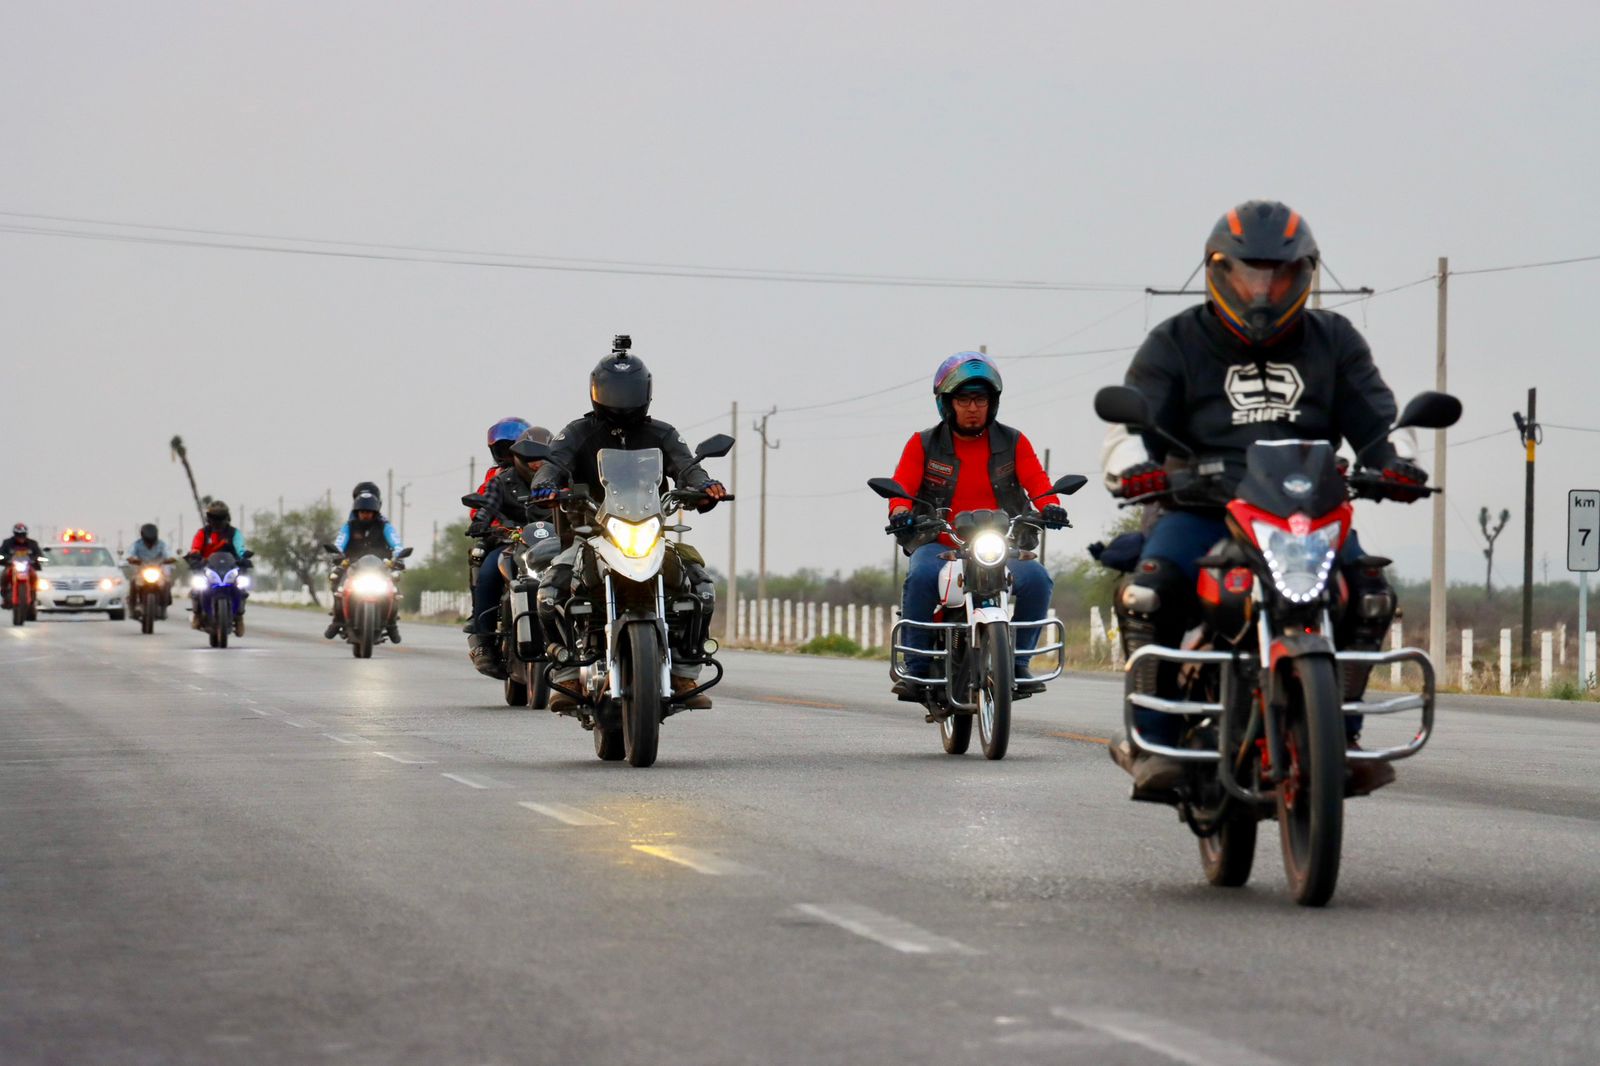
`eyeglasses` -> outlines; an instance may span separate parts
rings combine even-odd
[[[981,392],[971,394],[957,394],[952,397],[952,401],[955,406],[969,408],[985,406],[989,403],[989,397]]]

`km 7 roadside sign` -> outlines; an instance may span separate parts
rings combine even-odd
[[[1569,490],[1569,508],[1567,568],[1575,572],[1600,572],[1600,490]]]

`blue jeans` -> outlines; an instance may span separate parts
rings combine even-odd
[[[483,635],[492,635],[496,625],[495,617],[498,610],[505,583],[499,567],[499,561],[505,549],[503,544],[489,549],[481,563],[476,584],[472,591],[473,613],[472,632]]]
[[[1162,514],[1148,534],[1140,559],[1162,558],[1180,567],[1191,581],[1197,580],[1199,572],[1198,562],[1218,541],[1230,537],[1224,520],[1182,511],[1173,511]],[[1181,737],[1183,719],[1143,708],[1134,708],[1135,725],[1144,737],[1157,743],[1172,745]],[[1357,534],[1351,530],[1340,553],[1339,562],[1345,566],[1363,555]],[[1361,716],[1345,716],[1346,732],[1352,735],[1360,732],[1362,720]]]
[[[932,622],[939,600],[938,578],[945,561],[940,556],[951,549],[935,541],[920,547],[911,554],[903,590],[902,616],[911,621]],[[1007,565],[1013,582],[1014,621],[1040,621],[1046,617],[1053,588],[1053,580],[1043,565],[1036,560],[1010,560]],[[1017,676],[1021,677],[1031,656],[1027,654],[1038,644],[1040,626],[1016,630]],[[931,644],[929,631],[910,628],[904,631],[904,643],[909,647],[928,648]],[[907,655],[907,667],[913,674],[926,673],[932,661],[924,657]]]

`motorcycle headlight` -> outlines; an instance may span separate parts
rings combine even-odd
[[[234,568],[229,570],[222,579],[223,583],[228,584],[236,584],[240,573],[238,569]]]
[[[1319,597],[1325,588],[1336,557],[1342,523],[1335,522],[1300,536],[1270,523],[1257,521],[1253,523],[1253,532],[1266,560],[1272,580],[1279,593],[1293,603],[1308,603]]]
[[[368,597],[374,597],[387,594],[390,587],[389,579],[383,574],[372,572],[367,572],[356,575],[351,579],[353,592],[359,596]]]
[[[605,524],[607,534],[624,554],[630,558],[641,558],[647,556],[653,548],[661,532],[661,523],[658,518],[652,517],[641,523],[630,523],[616,517],[608,517]]]
[[[25,573],[29,570],[29,565],[26,561],[18,559],[20,560],[14,560],[12,564],[14,569],[20,573]]]
[[[202,574],[196,574],[191,577],[190,585],[193,590],[200,591],[205,590],[208,586],[208,580],[206,576]]]
[[[237,586],[242,589],[246,589],[250,588],[252,581],[251,577],[247,574],[240,573],[237,579]]]
[[[163,576],[161,569],[154,567],[146,567],[141,572],[141,577],[144,582],[151,584],[155,584],[160,582]]]
[[[1003,561],[1008,553],[1008,546],[1004,536],[992,529],[978,534],[971,543],[971,554],[978,563],[987,566],[993,566]]]

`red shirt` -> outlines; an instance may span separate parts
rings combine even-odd
[[[487,471],[481,484],[476,491],[479,496],[485,494],[491,481],[509,465],[494,465]],[[478,508],[470,508],[469,513],[469,520],[476,519]],[[501,524],[497,518],[491,524],[497,526]]]
[[[960,470],[951,505],[952,517],[968,511],[997,508],[998,504],[989,473],[990,446],[988,432],[973,437],[951,434]],[[1050,491],[1051,482],[1027,437],[1019,432],[1016,447],[1016,471],[1019,482],[1030,497]],[[895,480],[914,495],[920,491],[926,460],[920,434],[914,434],[905,447],[895,473]],[[912,508],[911,500],[899,499],[890,502],[890,514]],[[1056,495],[1048,495],[1034,501],[1034,506],[1040,508],[1061,503]]]

